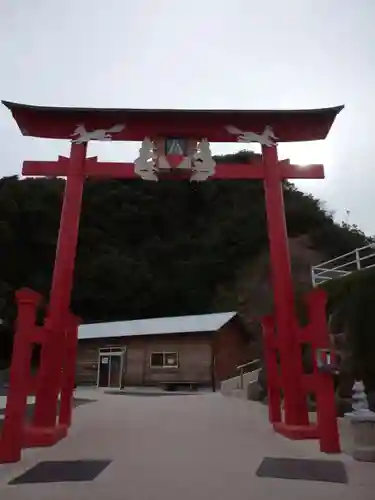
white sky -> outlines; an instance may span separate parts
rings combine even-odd
[[[346,219],[346,210],[350,211],[349,222],[357,224],[368,234],[375,234],[375,163],[372,141],[375,130],[375,0],[270,0],[266,1],[240,0],[79,0],[0,0],[0,98],[29,104],[90,107],[171,108],[230,108],[245,109],[310,108],[346,104],[326,142],[280,145],[280,156],[302,163],[325,162],[326,180],[309,180],[297,182],[298,186],[327,202],[327,207],[335,212],[338,220]],[[0,175],[19,174],[24,159],[56,159],[58,154],[68,154],[68,142],[25,138],[21,136],[8,111],[0,108]],[[138,144],[93,144],[89,150],[103,159],[122,161],[134,160]],[[218,154],[238,150],[238,145],[215,145],[212,150]]]

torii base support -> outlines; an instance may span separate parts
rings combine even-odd
[[[317,425],[311,424],[303,426],[295,425],[288,425],[282,422],[273,423],[273,427],[276,432],[290,439],[295,440],[317,439],[319,437]]]
[[[68,432],[68,426],[59,424],[54,427],[44,428],[36,427],[32,425],[25,425],[23,432],[23,448],[44,447],[52,446],[67,436]]]
[[[0,439],[0,464],[20,462],[22,455],[22,449],[31,448],[48,447],[54,445],[67,436],[68,432],[68,426],[64,425],[57,425],[56,427],[43,429],[28,424],[24,424],[21,430],[21,441],[20,446],[15,446],[5,437]]]
[[[319,364],[318,353],[322,351],[327,352],[333,357],[326,320],[326,294],[323,290],[315,289],[305,297],[306,304],[309,314],[309,324],[302,328],[296,322],[294,335],[295,341],[299,346],[298,350],[301,354],[301,344],[310,345],[312,354],[313,373],[303,373],[298,388],[303,391],[305,398],[311,393],[315,394],[317,408],[316,413],[316,422],[311,422],[306,425],[291,425],[285,423],[282,409],[281,394],[283,387],[283,380],[279,373],[278,356],[281,341],[276,334],[275,321],[273,315],[262,318],[265,349],[265,359],[268,382],[269,419],[275,431],[290,439],[298,440],[311,439],[319,439],[320,451],[327,453],[341,453],[338,429],[333,377],[331,370],[322,370]]]
[[[27,399],[28,395],[35,394],[37,402],[43,406],[44,401],[43,394],[37,389],[43,386],[40,376],[32,377],[31,370],[31,362],[33,346],[37,344],[43,347],[50,338],[48,336],[54,333],[44,326],[37,326],[35,321],[37,308],[42,296],[32,290],[28,289],[21,289],[16,294],[18,305],[17,327],[15,332],[12,361],[10,371],[10,382],[3,426],[0,437],[0,463],[9,463],[18,462],[21,458],[23,448],[42,447],[52,446],[65,437],[71,424],[72,403],[75,381],[75,371],[77,340],[77,334],[79,319],[69,312],[65,315],[63,331],[61,336],[54,337],[55,349],[59,354],[59,358],[54,358],[52,362],[58,362],[61,375],[58,380],[58,385],[53,387],[60,396],[59,409],[57,412],[57,401],[51,406],[48,401],[48,410],[54,414],[53,425],[47,426],[39,425],[35,416],[32,422],[26,421]],[[57,342],[60,337],[61,343]]]

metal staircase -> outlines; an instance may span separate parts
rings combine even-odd
[[[313,286],[315,287],[326,281],[343,277],[355,272],[375,267],[375,243],[372,243],[330,260],[324,262],[311,268],[312,280]]]

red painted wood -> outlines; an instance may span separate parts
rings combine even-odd
[[[307,297],[307,302],[309,310],[311,334],[311,344],[314,350],[314,372],[317,406],[317,411],[318,429],[320,441],[320,451],[327,453],[340,453],[340,442],[338,429],[337,416],[335,397],[334,382],[332,374],[328,372],[323,372],[318,369],[316,357],[316,349],[332,349],[330,342],[329,333],[326,318],[326,307],[327,295],[324,290],[315,288]]]
[[[40,294],[28,289],[22,289],[15,293],[18,306],[18,312],[16,330],[14,338],[12,361],[10,371],[9,389],[0,444],[0,463],[15,462],[21,460],[21,452],[23,445],[24,420],[26,411],[27,399],[31,379],[32,333],[35,326],[36,309],[41,299]]]
[[[291,164],[289,160],[283,160],[279,162],[280,174],[281,179],[325,179],[324,166],[321,164],[314,164],[303,166]]]
[[[70,314],[68,318],[68,322],[66,330],[66,340],[65,344],[61,390],[61,397],[59,419],[59,424],[65,426],[70,427],[72,418],[72,406],[75,384],[76,359],[77,355],[78,329],[80,323],[80,319],[74,315]]]
[[[183,137],[200,139],[204,137],[211,142],[236,142],[235,137],[226,131],[225,126],[233,125],[244,131],[263,132],[266,126],[271,126],[279,142],[307,141],[325,139],[338,113],[342,110],[343,106],[322,109],[304,110],[149,110],[119,109],[85,109],[32,106],[4,101],[1,102],[11,111],[23,135],[45,138],[71,139],[77,124],[84,124],[87,130],[107,129],[116,124],[126,124],[124,130],[113,135],[113,140],[140,141],[147,137],[157,138],[161,136]]]
[[[317,380],[315,374],[303,374],[302,381],[302,386],[306,394],[311,393],[316,393],[317,389]]]
[[[60,388],[61,372],[64,350],[65,332],[69,311],[77,243],[84,181],[84,168],[87,144],[72,144],[71,157],[65,190],[52,283],[48,315],[45,324],[47,338],[42,347],[39,386],[37,390],[34,417],[34,426],[39,427],[54,427],[56,423],[57,399]]]
[[[289,439],[297,440],[314,439],[319,439],[319,432],[317,427],[315,424],[299,425],[298,426],[288,425],[282,422],[277,423],[273,424],[274,430],[285,437]]]
[[[23,431],[23,448],[36,448],[53,446],[55,444],[59,441],[67,436],[68,429],[67,426],[57,425],[53,427],[36,427],[32,425],[26,425]]]
[[[84,175],[89,176],[105,178],[139,178],[134,172],[134,163],[106,162],[98,162],[98,157],[89,157],[91,158],[86,158],[84,166]],[[57,176],[66,177],[69,171],[70,159],[65,157],[59,156],[57,161],[25,161],[23,164],[22,175],[29,176],[40,176],[55,177]]]
[[[279,341],[279,351],[284,394],[285,424],[290,425],[307,425],[309,421],[306,398],[300,385],[302,372],[299,368],[298,356],[300,356],[299,346],[296,340],[296,318],[294,302],[294,292],[291,271],[285,215],[282,184],[277,169],[278,163],[276,147],[262,147],[265,175],[264,182],[266,207],[271,263],[274,301],[276,335]]]
[[[59,155],[57,161],[24,161],[22,169],[22,175],[29,176],[45,176],[49,177],[62,176],[66,176],[68,172],[69,167],[70,159]]]
[[[42,344],[45,338],[45,331],[43,326],[35,326],[31,333],[32,336],[31,337],[32,342],[38,344]]]
[[[140,179],[134,172],[134,164],[124,162],[99,162],[97,157],[91,157],[86,159],[84,167],[85,176],[92,177]],[[264,166],[262,162],[258,162],[249,164],[225,163],[217,163],[215,174],[209,179],[225,179],[229,180],[264,179]],[[23,164],[22,175],[29,176],[44,176],[51,177],[58,176],[65,177],[68,175],[70,162],[69,158],[59,156],[57,161],[25,161]],[[279,162],[277,172],[280,179],[305,179],[309,178],[324,179],[324,169],[323,165],[310,165],[303,167],[296,165],[290,164],[289,160],[284,160]],[[162,174],[161,178],[180,180],[189,180],[191,172],[175,170],[166,174]]]

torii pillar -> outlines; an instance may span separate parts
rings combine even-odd
[[[34,415],[34,426],[42,428],[50,428],[55,426],[57,401],[60,390],[60,383],[64,349],[64,335],[70,319],[69,310],[73,284],[75,263],[83,190],[85,177],[84,168],[86,157],[87,143],[72,144],[70,160],[67,164],[66,180],[60,224],[52,282],[48,312],[45,324],[47,339],[42,346],[42,350]]]
[[[280,339],[279,347],[281,378],[283,383],[284,399],[285,424],[293,426],[307,426],[309,422],[306,394],[301,386],[302,382],[302,360],[300,346],[297,337],[298,333],[293,282],[292,278],[285,215],[282,180],[278,171],[277,147],[268,147],[262,146],[264,170],[264,183],[270,254],[271,269],[273,288],[276,334]],[[315,165],[313,168],[309,167],[305,171],[305,175],[315,178],[313,170],[317,170]],[[322,177],[324,177],[323,165],[320,172]]]

